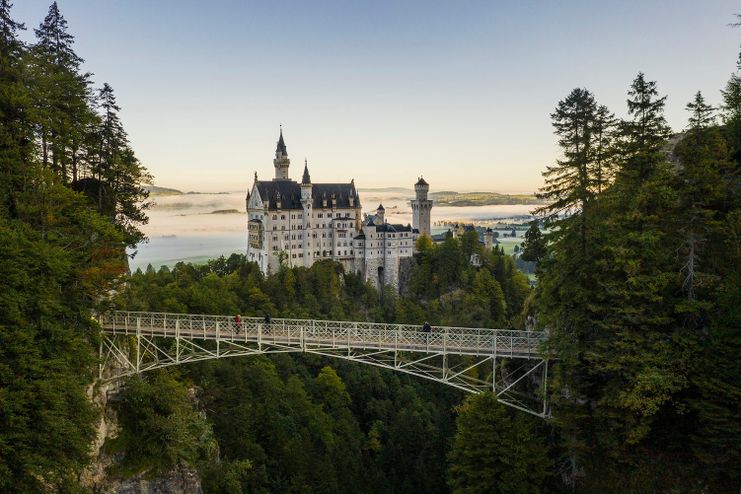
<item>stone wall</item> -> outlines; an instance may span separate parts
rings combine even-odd
[[[407,295],[409,290],[409,285],[414,269],[416,266],[416,261],[414,257],[405,257],[400,259],[399,266],[399,276],[398,283],[399,293],[402,295]]]

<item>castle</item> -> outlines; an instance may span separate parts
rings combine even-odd
[[[415,185],[416,198],[412,201],[413,225],[392,224],[387,222],[383,206],[379,205],[374,214],[363,216],[360,199],[353,180],[348,183],[312,183],[306,160],[301,184],[289,178],[290,161],[281,128],[274,159],[275,177],[271,181],[258,180],[256,172],[254,182],[246,197],[248,224],[247,260],[257,263],[264,273],[276,272],[282,264],[308,267],[318,260],[331,259],[341,263],[347,271],[357,272],[377,287],[388,285],[398,287],[400,267],[404,259],[412,257],[418,237],[423,234],[430,235],[430,217],[432,202],[426,197],[430,186],[421,177]]]

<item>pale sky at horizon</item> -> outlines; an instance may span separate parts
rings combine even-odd
[[[661,94],[668,94],[666,117],[675,131],[686,126],[685,105],[699,89],[713,106],[720,104],[720,91],[736,66],[741,30],[728,27],[741,8],[737,0],[448,2],[354,1],[308,2],[296,1],[109,1],[57,0],[76,40],[75,48],[99,88],[105,81],[113,85],[135,153],[161,186],[200,191],[248,190],[256,170],[261,179],[271,179],[279,123],[283,125],[293,178],[300,180],[305,156],[314,182],[345,182],[354,177],[357,187],[412,186],[421,173],[434,190],[486,190],[502,192],[533,192],[542,182],[541,171],[558,157],[549,116],[558,101],[576,87],[585,87],[619,116],[624,116],[627,86],[640,70],[657,83]],[[15,0],[11,14],[29,29],[21,36],[29,42],[52,0]]]

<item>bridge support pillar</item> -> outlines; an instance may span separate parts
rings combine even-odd
[[[548,362],[547,358],[544,362],[543,385],[543,417],[547,416],[547,391],[548,369]]]
[[[180,329],[179,324],[180,320],[176,318],[175,332],[176,330],[176,353],[175,358],[176,364],[180,364],[180,340],[181,342],[180,333]]]
[[[136,373],[140,373],[140,357],[141,335],[141,318],[137,317],[136,326],[136,342],[135,359],[136,357],[135,367]]]

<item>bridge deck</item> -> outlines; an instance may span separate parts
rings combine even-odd
[[[423,331],[420,325],[389,324],[379,323],[275,318],[268,324],[264,323],[263,318],[243,317],[240,325],[235,324],[234,316],[203,315],[149,312],[116,311],[99,315],[98,320],[104,332],[110,335],[138,335],[156,337],[282,345],[304,349],[376,349],[380,351],[393,351],[538,359],[542,358],[539,349],[546,336],[541,332],[455,327],[433,327],[429,333]]]

